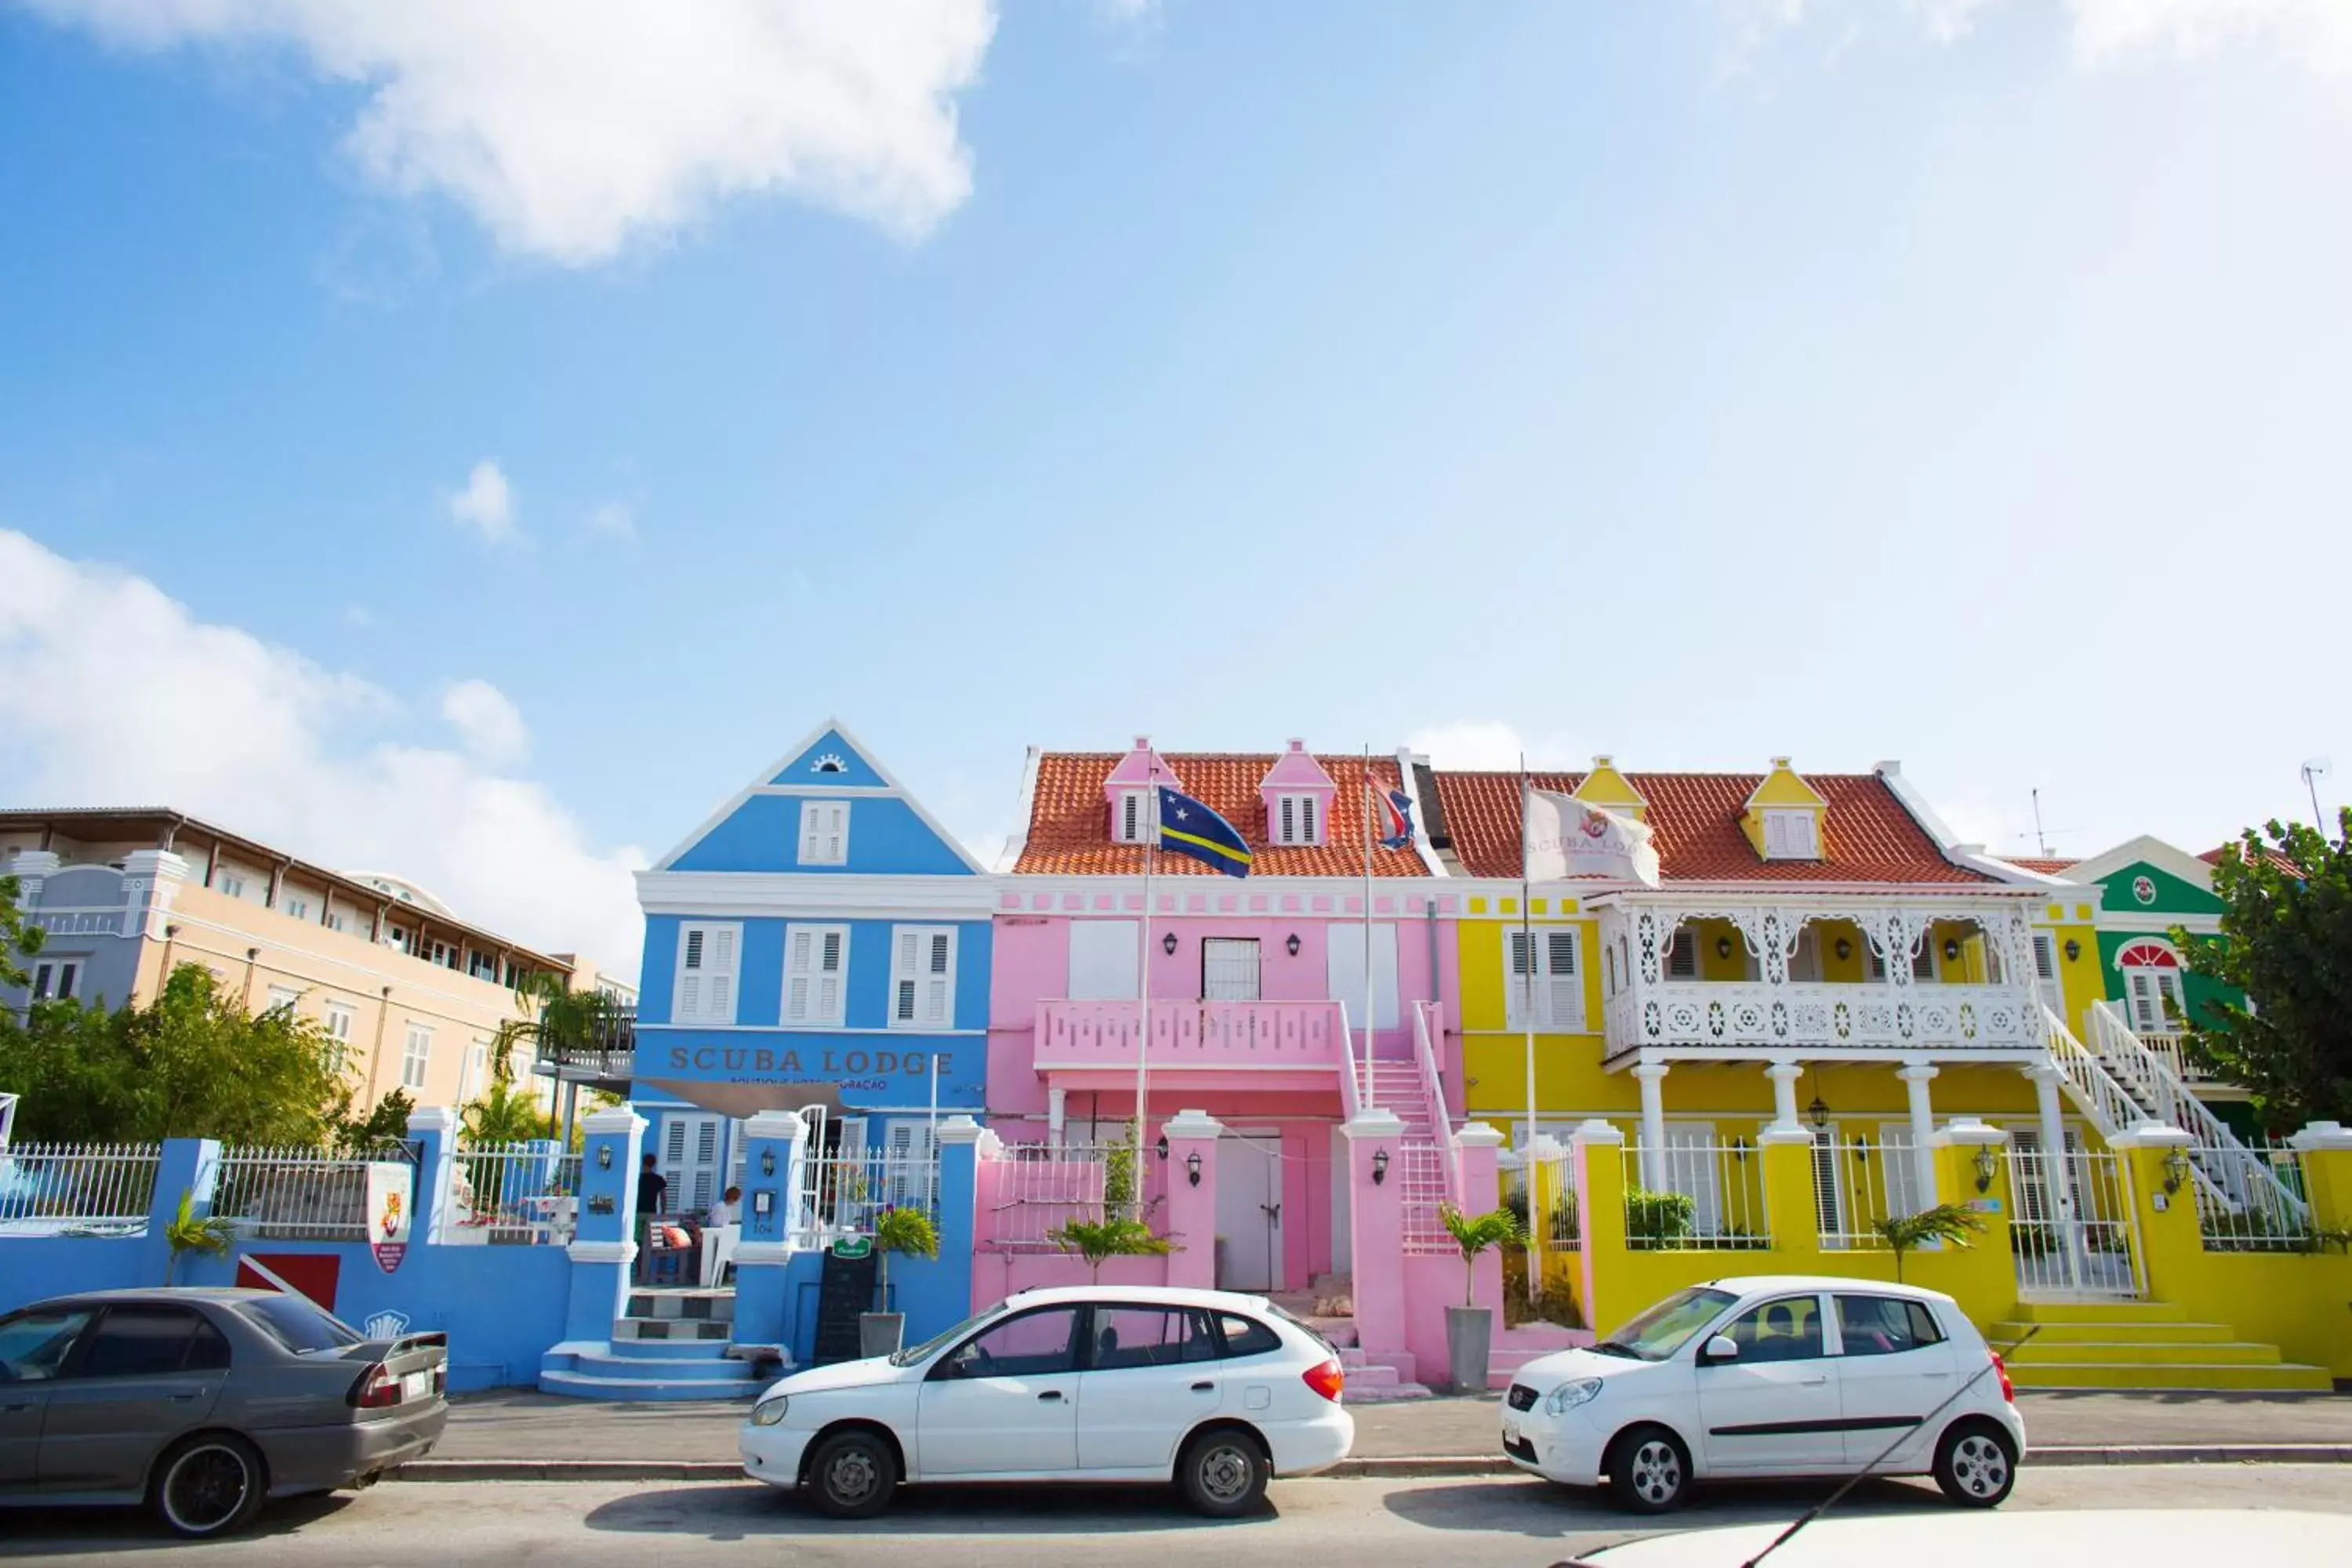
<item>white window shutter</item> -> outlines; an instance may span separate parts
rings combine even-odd
[[[1580,985],[1575,964],[1575,932],[1566,929],[1555,929],[1545,933],[1548,974],[1540,993],[1546,1007],[1542,1022],[1556,1029],[1580,1020],[1581,1005]]]
[[[1531,962],[1528,934],[1523,930],[1515,929],[1506,932],[1506,1027],[1523,1030],[1528,1026],[1527,1010]]]
[[[954,931],[939,930],[929,934],[928,965],[923,979],[923,1023],[944,1027],[951,1019]]]
[[[1277,843],[1286,845],[1297,842],[1296,813],[1298,797],[1285,795],[1277,797],[1278,816]]]
[[[824,928],[820,938],[815,994],[815,1014],[819,1021],[835,1023],[841,1022],[847,933],[842,927]]]
[[[730,925],[711,928],[709,939],[709,961],[705,1001],[706,1021],[732,1025],[735,1020],[736,930]]]
[[[788,939],[785,1021],[792,1023],[806,1022],[809,1018],[814,980],[814,934],[809,927],[793,927]]]
[[[2053,938],[2049,934],[2037,932],[2032,936],[2036,978],[2046,981],[2054,977],[2055,971]]]
[[[1139,842],[1142,837],[1140,818],[1142,799],[1141,792],[1127,791],[1122,795],[1117,838],[1121,842]]]
[[[1316,797],[1310,795],[1300,796],[1301,843],[1312,845],[1320,843],[1316,816]]]
[[[705,932],[700,927],[687,927],[683,933],[683,947],[673,1015],[678,1022],[691,1022],[699,1020],[703,1001],[703,976],[701,973],[705,956]]]

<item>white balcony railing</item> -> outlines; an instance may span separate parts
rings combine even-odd
[[[1644,1048],[1977,1049],[2037,1052],[2043,1048],[2039,995],[2032,987],[1981,984],[1792,984],[1776,986],[1759,983],[1667,982],[1622,990],[1607,1005],[1608,1047],[1612,1055]]]
[[[1154,999],[1150,1008],[1150,1067],[1154,1070],[1233,1068],[1339,1070],[1349,1060],[1343,1010],[1332,1001],[1198,1002]],[[1141,1006],[1137,1001],[1049,1000],[1040,1003],[1035,1053],[1037,1066],[1049,1068],[1134,1068],[1141,1032]]]

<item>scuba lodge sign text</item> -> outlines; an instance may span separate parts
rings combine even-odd
[[[895,1080],[925,1080],[935,1071],[943,1079],[953,1074],[952,1053],[912,1050],[826,1047],[806,1051],[794,1047],[676,1045],[667,1048],[668,1065],[672,1071],[699,1075],[743,1075],[796,1079],[813,1077],[839,1081],[846,1089],[882,1089]]]

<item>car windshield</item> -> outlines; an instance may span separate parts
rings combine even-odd
[[[950,1342],[1002,1313],[1007,1303],[1000,1301],[925,1342],[892,1353],[887,1358],[891,1364],[903,1367],[920,1362]]]
[[[282,1294],[240,1303],[237,1311],[289,1352],[298,1354],[338,1351],[364,1342],[362,1335],[307,1300],[298,1296]]]
[[[1663,1362],[1739,1299],[1729,1292],[1704,1288],[1688,1288],[1665,1298],[1593,1345],[1595,1352],[1624,1356],[1647,1362]]]

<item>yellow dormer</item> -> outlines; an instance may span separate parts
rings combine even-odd
[[[1646,800],[1623,774],[1616,769],[1611,755],[1593,756],[1591,769],[1573,794],[1575,798],[1637,821],[1643,819],[1647,807]]]
[[[1788,757],[1775,757],[1769,772],[1748,799],[1741,819],[1741,828],[1759,857],[1768,860],[1819,860],[1825,858],[1824,824],[1827,800],[1794,771]]]

